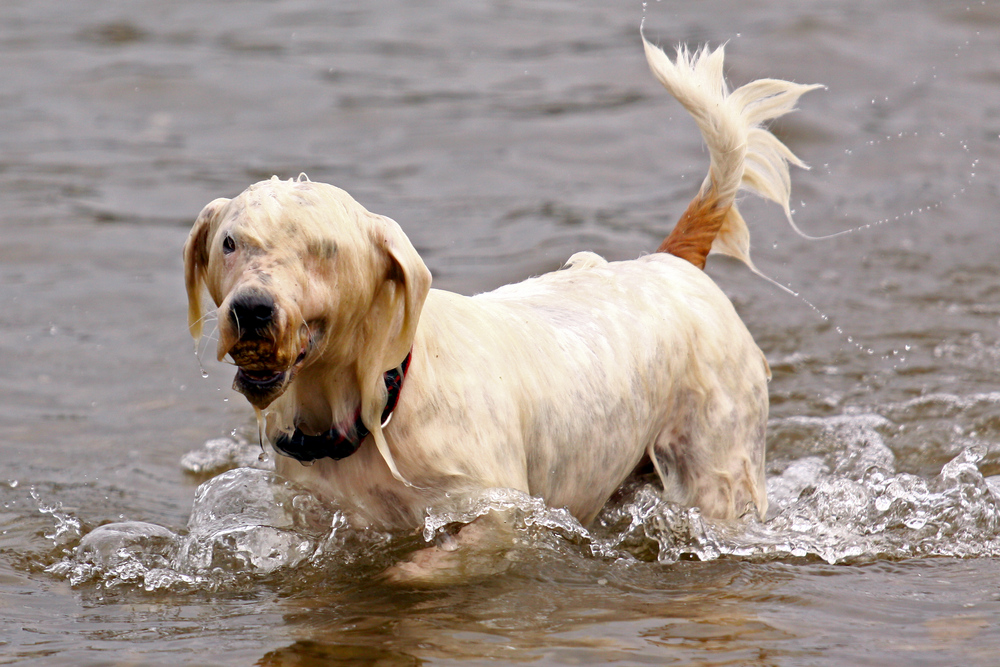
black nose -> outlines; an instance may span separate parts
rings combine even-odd
[[[229,316],[232,322],[236,327],[241,339],[260,337],[270,325],[274,318],[275,306],[273,299],[268,295],[257,292],[249,292],[235,296],[231,303],[229,311]]]

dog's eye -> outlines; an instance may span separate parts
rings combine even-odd
[[[231,235],[228,234],[224,237],[222,245],[223,253],[228,255],[235,251],[236,245],[235,241]]]

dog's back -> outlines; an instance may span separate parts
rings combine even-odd
[[[440,358],[451,354],[455,372],[437,376],[464,379],[467,385],[448,389],[459,401],[483,403],[457,417],[441,418],[435,427],[456,450],[441,453],[454,461],[468,445],[469,434],[497,428],[502,432],[485,434],[524,463],[523,472],[501,485],[520,489],[570,511],[585,523],[592,519],[615,490],[646,456],[660,469],[668,498],[685,505],[699,505],[707,515],[728,518],[754,504],[761,513],[766,510],[763,473],[768,374],[765,359],[727,298],[705,274],[673,256],[659,254],[632,261],[608,263],[594,255],[579,257],[568,268],[456,303],[452,297],[440,308],[433,292],[425,309],[424,343]],[[489,331],[489,351],[466,348],[455,354],[473,332],[466,328],[472,318],[475,332]],[[483,413],[504,415],[496,425],[470,423]]]

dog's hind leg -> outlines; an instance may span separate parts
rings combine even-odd
[[[767,512],[767,503],[764,467],[767,408],[766,386],[762,390],[737,402],[718,400],[687,413],[690,417],[663,430],[646,451],[661,482],[666,499],[684,506],[697,506],[707,518],[732,519],[753,511],[762,519]]]

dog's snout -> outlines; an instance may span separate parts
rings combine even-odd
[[[240,338],[259,337],[270,326],[274,318],[276,308],[273,299],[268,295],[257,292],[248,292],[234,298],[230,306],[229,316],[240,333]]]

